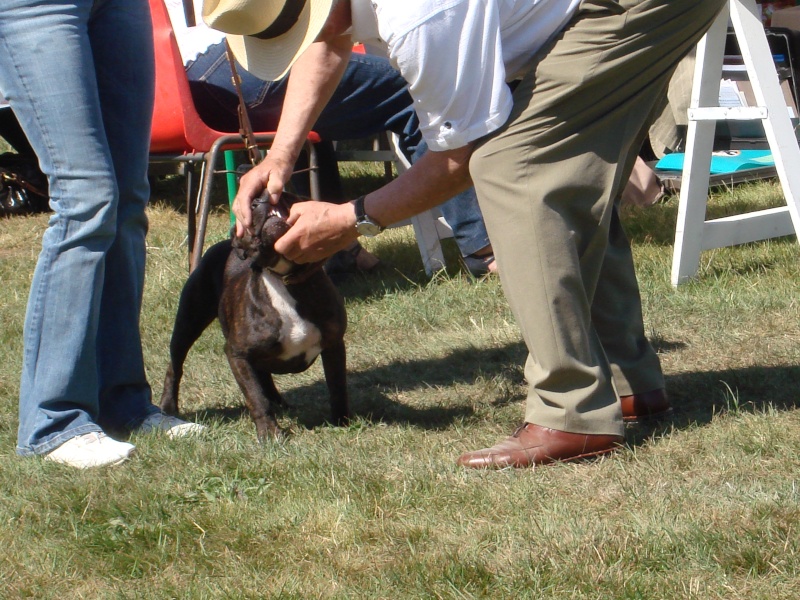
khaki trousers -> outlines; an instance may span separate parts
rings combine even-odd
[[[614,206],[631,172],[653,110],[679,60],[690,51],[708,29],[726,0],[583,0],[569,27],[533,58],[523,80],[514,92],[514,107],[506,125],[479,144],[471,159],[470,169],[498,263],[503,288],[520,327],[529,352],[525,373],[529,386],[526,421],[559,430],[578,433],[621,435],[621,413],[617,396],[664,387],[659,361],[644,333],[639,292],[630,249]]]

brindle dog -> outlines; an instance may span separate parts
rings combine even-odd
[[[190,348],[215,317],[219,319],[225,340],[225,350],[232,372],[242,391],[260,441],[283,434],[275,419],[274,405],[284,403],[271,374],[299,373],[305,370],[321,355],[326,382],[329,389],[333,423],[345,424],[349,417],[349,403],[346,382],[346,354],[344,340],[346,316],[341,296],[319,263],[303,265],[292,263],[275,252],[273,243],[287,231],[288,206],[299,199],[284,191],[279,206],[274,206],[261,197],[252,203],[254,236],[223,241],[210,247],[186,282],[181,295],[170,345],[170,363],[166,374],[160,408],[169,415],[178,415],[178,397],[184,362]]]

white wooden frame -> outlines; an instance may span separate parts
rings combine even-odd
[[[690,108],[687,147],[682,177],[671,280],[674,287],[688,280],[698,271],[700,251],[793,234],[800,234],[800,149],[790,118],[755,0],[731,0],[699,44]],[[716,120],[762,120],[785,198],[787,206],[736,215],[709,221],[705,220],[711,162]],[[724,49],[729,19],[733,26],[758,106],[735,109],[718,107]]]

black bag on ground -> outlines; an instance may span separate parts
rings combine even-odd
[[[0,217],[18,214],[26,214],[42,212],[49,210],[48,202],[49,198],[47,180],[35,160],[12,152],[0,153]]]

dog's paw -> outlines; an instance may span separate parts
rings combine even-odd
[[[257,434],[258,443],[263,445],[272,443],[283,444],[291,438],[293,434],[291,430],[276,426],[265,432]]]

